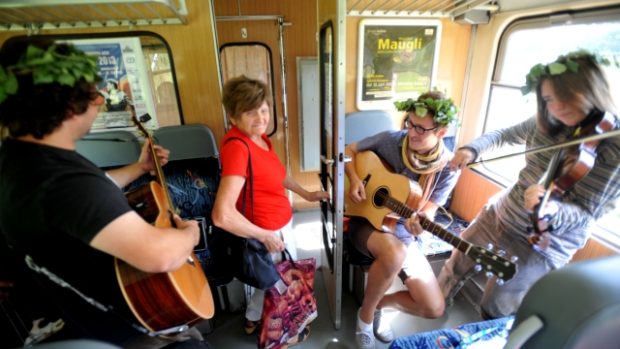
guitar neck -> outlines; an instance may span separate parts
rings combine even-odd
[[[442,227],[428,219],[424,217],[419,216],[419,220],[422,227],[436,236],[449,243],[462,252],[467,254],[471,248],[472,244],[447,231]],[[402,217],[411,217],[415,211],[399,201],[390,197],[385,201],[385,206],[387,207],[395,213]]]
[[[172,200],[169,194],[168,189],[163,170],[156,152],[154,140],[150,134],[146,134],[150,144],[150,149],[154,164],[155,164],[155,175],[157,179],[157,182],[159,182],[163,189],[163,194],[172,212],[174,212],[174,205]]]
[[[169,194],[163,170],[158,156],[155,148],[155,144],[153,137],[139,120],[136,115],[135,110],[132,105],[133,114],[132,115],[132,119],[135,125],[149,142],[149,146],[155,169],[155,174],[157,181],[163,189],[162,193],[168,205],[169,209],[173,212],[175,212],[174,204]]]

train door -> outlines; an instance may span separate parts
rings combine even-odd
[[[344,188],[344,139],[345,47],[346,19],[345,2],[336,0],[321,0],[318,7],[319,49],[320,113],[321,157],[320,176],[321,186],[330,193],[331,200],[321,202],[322,231],[324,246],[322,257],[322,272],[328,296],[330,311],[335,328],[339,329],[341,325],[343,222]]]
[[[288,147],[288,119],[286,103],[286,88],[284,76],[284,59],[283,28],[285,24],[282,17],[278,16],[216,16],[218,44],[220,49],[220,59],[223,84],[229,79],[243,74],[251,78],[262,80],[272,89],[274,105],[272,113],[271,124],[267,131],[275,151],[286,167],[290,171],[290,163]]]

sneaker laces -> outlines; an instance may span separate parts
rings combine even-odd
[[[356,340],[358,349],[374,349],[375,347],[375,343],[374,338],[371,334],[364,331],[360,331],[356,332]]]

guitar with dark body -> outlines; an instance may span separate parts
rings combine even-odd
[[[122,292],[129,307],[135,316],[143,326],[152,332],[162,335],[170,333],[174,334],[203,319],[208,319],[214,316],[214,304],[210,288],[201,265],[193,252],[181,267],[174,271],[165,273],[148,273],[137,269],[119,259],[115,259],[116,274]],[[155,144],[151,136],[134,115],[134,122],[151,144],[151,154],[155,163],[156,180],[150,182],[146,187],[131,194],[130,201],[141,202],[149,202],[150,217],[144,218],[158,227],[174,227],[173,217],[174,207],[170,198],[161,166],[153,145]],[[143,200],[135,197],[145,195],[151,197]]]
[[[377,230],[383,231],[392,233],[400,217],[408,218],[417,212],[409,206],[417,206],[417,202],[421,196],[421,190],[419,185],[403,175],[392,173],[384,165],[376,154],[371,151],[365,151],[357,154],[355,158],[356,174],[364,181],[367,199],[359,203],[352,202],[347,194],[345,197],[345,215],[363,217],[367,219]],[[451,233],[427,218],[419,216],[420,223],[425,230],[446,241],[480,265],[484,271],[492,273],[505,282],[513,277],[517,268],[515,264],[502,256],[494,252],[466,241]]]

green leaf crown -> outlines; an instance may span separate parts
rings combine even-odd
[[[10,95],[16,94],[19,88],[19,84],[16,76],[31,74],[35,85],[43,84],[58,83],[62,85],[74,86],[75,82],[82,78],[88,82],[94,82],[97,77],[98,70],[96,56],[89,55],[69,44],[66,51],[62,53],[57,52],[57,45],[51,45],[46,50],[33,45],[29,45],[24,53],[17,63],[6,67],[0,66],[0,104]]]
[[[420,117],[425,117],[430,112],[434,114],[433,121],[442,126],[447,126],[456,121],[458,109],[450,98],[440,99],[436,99],[429,97],[415,100],[410,98],[404,101],[397,101],[393,103],[398,111],[413,112]]]
[[[564,55],[560,55],[555,61],[545,65],[538,63],[532,67],[526,77],[526,84],[520,88],[522,95],[525,95],[535,90],[543,77],[558,75],[568,72],[577,73],[580,64],[575,61],[579,58],[588,57],[597,64],[603,66],[608,66],[612,63],[610,60],[596,53],[591,53],[586,50],[581,49]],[[614,60],[614,65],[618,68],[618,62]]]

